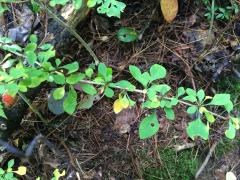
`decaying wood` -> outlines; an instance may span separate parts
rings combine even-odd
[[[0,137],[1,139],[5,139],[9,137],[19,126],[24,116],[27,111],[28,107],[24,100],[19,97],[17,102],[12,108],[6,109],[5,107],[4,111],[8,119],[0,118]],[[71,37],[73,37],[66,29],[57,22],[52,19],[51,19],[48,24],[48,33],[53,35],[51,37],[55,37],[49,42],[54,45],[57,51],[63,47],[63,46],[66,47],[70,45],[71,41]],[[86,17],[89,11],[86,4],[86,0],[84,0],[82,6],[79,10],[74,10],[71,4],[67,6],[61,10],[61,14],[65,20],[68,26],[74,29],[75,29],[78,24]],[[38,94],[43,86],[44,85],[42,85],[37,88],[29,90],[25,95],[30,101],[33,101],[34,99]]]

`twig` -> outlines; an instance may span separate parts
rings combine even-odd
[[[47,120],[44,118],[43,117],[39,111],[31,105],[31,104],[25,95],[20,92],[18,92],[19,95],[24,101],[31,109],[41,120],[43,123],[47,124]]]
[[[96,65],[98,65],[100,61],[96,55],[90,47],[88,43],[71,27],[68,25],[63,21],[55,14],[45,5],[41,2],[39,1],[41,0],[36,0],[35,2],[43,9],[47,12],[48,16],[49,15],[56,21],[61,25],[75,37],[85,48],[93,58],[95,62]]]
[[[80,83],[85,83],[95,85],[102,85],[102,86],[106,84],[99,82],[95,82],[87,80],[81,80]],[[224,120],[228,120],[230,118],[222,116],[211,111],[209,111],[211,114],[219,118]],[[145,90],[135,89],[132,91],[138,93],[142,94],[146,94],[148,92]],[[194,104],[190,103],[180,100],[177,101],[181,104],[183,104],[189,106],[194,106]],[[129,91],[129,89],[127,88],[122,88],[118,86],[111,86],[112,88],[124,90]],[[169,100],[173,99],[171,97],[159,96],[158,97],[168,100]]]
[[[214,151],[218,143],[218,141],[214,143],[211,147],[208,154],[205,159],[201,166],[198,170],[196,174],[195,173],[195,178],[196,180],[205,168]]]
[[[209,34],[210,34],[213,28],[214,19],[215,9],[215,0],[212,0],[211,9],[211,21],[209,30]]]
[[[196,144],[194,143],[185,143],[187,144],[179,145],[175,145],[174,147],[175,151],[179,152],[180,151],[187,149],[193,148]]]

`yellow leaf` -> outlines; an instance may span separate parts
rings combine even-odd
[[[12,171],[15,173],[19,175],[25,175],[26,173],[27,168],[25,166],[21,166],[17,168],[19,169],[16,171]]]
[[[175,18],[178,12],[178,0],[160,0],[160,4],[162,12],[163,15],[165,20],[169,23],[173,21]]]
[[[128,108],[129,106],[129,101],[126,95],[123,97],[119,96],[119,99],[121,104],[123,108]]]
[[[113,105],[114,112],[117,114],[123,110],[124,108],[121,103],[120,99],[119,99],[115,100],[115,101]]]

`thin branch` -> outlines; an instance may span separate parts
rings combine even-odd
[[[196,180],[205,168],[214,151],[218,143],[218,141],[214,143],[211,147],[208,154],[205,159],[201,166],[197,172],[195,176],[195,178]]]
[[[39,111],[31,105],[31,104],[25,95],[20,92],[18,92],[19,95],[24,101],[31,109],[41,120],[43,123],[47,124],[47,120],[44,118],[43,117]]]
[[[73,35],[85,48],[93,58],[95,62],[96,65],[98,65],[100,61],[87,42],[76,32],[73,28],[69,26],[63,21],[55,14],[45,5],[39,0],[34,1],[43,9],[46,11],[49,16],[50,16],[61,25]]]

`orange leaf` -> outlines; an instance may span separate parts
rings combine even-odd
[[[164,17],[164,18],[168,23],[172,22],[175,18],[178,12],[178,0],[160,0],[160,2],[162,13]]]

